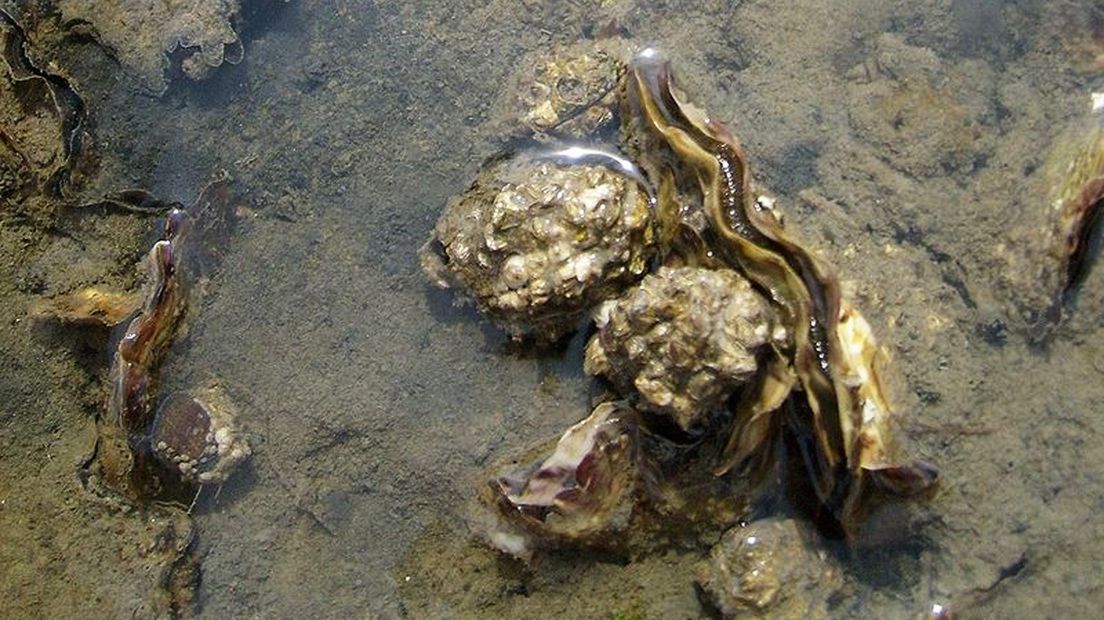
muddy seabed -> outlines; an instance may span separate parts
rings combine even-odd
[[[1005,315],[993,249],[1012,229],[1040,222],[1046,207],[1035,177],[1051,141],[1085,113],[1090,90],[1101,87],[1100,4],[1087,1],[899,0],[696,2],[471,2],[245,1],[238,25],[246,57],[198,83],[179,77],[158,97],[87,36],[30,38],[73,77],[91,111],[101,171],[89,193],[137,186],[188,205],[217,170],[227,170],[247,201],[191,327],[164,367],[164,391],[218,378],[238,403],[255,452],[246,469],[198,499],[192,523],[178,510],[176,526],[92,498],[76,475],[94,440],[94,417],[106,398],[107,343],[27,320],[30,306],[44,296],[92,284],[134,285],[136,264],[156,233],[157,218],[103,209],[0,220],[0,609],[2,617],[152,617],[180,608],[203,617],[700,617],[692,569],[708,548],[677,548],[634,559],[553,553],[530,570],[468,540],[470,499],[485,467],[580,420],[595,389],[581,374],[580,342],[558,356],[534,356],[512,346],[484,321],[425,283],[415,256],[447,197],[463,189],[480,163],[498,148],[493,103],[520,58],[530,50],[594,35],[610,22],[636,44],[657,44],[672,55],[686,89],[742,137],[758,179],[775,192],[789,224],[856,283],[859,304],[900,365],[897,395],[919,454],[941,467],[943,484],[931,503],[890,516],[910,521],[908,538],[838,553],[851,582],[833,610],[840,617],[905,618],[972,591],[962,617],[1091,617],[1104,604],[1104,441],[1104,305],[1104,268],[1092,269],[1048,347],[1031,346],[1021,322]],[[164,565],[165,546],[187,541],[190,525],[196,534],[187,558]],[[180,562],[198,562],[198,581],[181,576]]]

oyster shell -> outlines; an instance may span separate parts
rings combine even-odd
[[[157,94],[164,93],[168,84],[166,73],[170,65],[169,55],[180,51],[182,72],[193,79],[204,79],[215,68],[223,64],[237,64],[244,58],[243,46],[232,25],[240,11],[240,0],[129,0],[125,2],[102,2],[95,0],[60,0],[58,4],[66,22],[90,27],[94,37],[117,57],[126,70],[140,79],[147,88]]]
[[[421,256],[423,268],[433,281],[443,289],[455,285],[474,299],[478,307],[516,339],[529,334],[550,342],[574,330],[590,306],[614,294],[642,276],[654,251],[650,195],[633,167],[619,157],[583,149],[557,151],[498,158],[487,164],[467,192],[450,200]]]
[[[73,176],[87,161],[84,146],[88,140],[85,102],[66,77],[53,68],[49,72],[36,65],[28,56],[28,41],[22,27],[11,15],[0,9],[0,106],[0,204],[38,201],[43,194],[55,198],[61,197],[75,184]]]
[[[201,484],[221,484],[252,452],[238,424],[238,411],[223,390],[216,384],[195,391],[173,393],[163,400],[154,418],[150,440],[151,448],[158,459],[178,472],[185,480]]]
[[[643,427],[638,411],[619,401],[599,404],[587,418],[573,426],[550,448],[547,444],[503,466],[497,467],[482,499],[493,508],[485,537],[497,549],[528,560],[535,551],[546,548],[589,547],[624,552],[641,552],[673,542],[687,543],[709,533],[716,536],[746,517],[750,492],[761,481],[757,476],[715,475],[710,469],[724,446],[722,433],[703,433],[699,441],[676,443]]]
[[[605,302],[597,314],[598,331],[591,339],[586,349],[585,369],[588,374],[605,376],[623,392],[637,394],[640,408],[671,417],[681,428],[688,429],[722,406],[734,391],[754,376],[757,370],[757,351],[775,337],[774,314],[766,300],[753,290],[749,282],[733,270],[712,270],[694,267],[668,268],[664,267],[616,300]]]
[[[604,403],[595,408],[587,418],[568,429],[558,441],[550,456],[531,464],[508,468],[490,483],[491,503],[497,505],[505,521],[494,525],[488,536],[494,546],[513,555],[524,557],[530,554],[535,546],[563,542],[592,542],[627,529],[633,509],[633,494],[638,481],[636,424],[634,411],[612,403]]]
[[[1054,327],[1062,318],[1065,303],[1086,274],[1093,240],[1099,225],[1101,206],[1104,202],[1104,113],[1099,104],[1101,96],[1094,93],[1092,114],[1088,120],[1080,119],[1058,137],[1047,155],[1041,174],[1043,188],[1038,197],[1045,200],[1039,222],[1031,228],[1014,231],[1008,240],[995,248],[996,258],[1003,266],[997,289],[1006,293],[1012,316],[1022,319],[1034,341],[1045,342],[1054,332]]]
[[[515,73],[495,105],[496,131],[512,137],[533,137],[541,141],[553,138],[579,139],[588,138],[604,128],[615,126],[618,103],[618,81],[626,66],[621,59],[626,55],[627,45],[621,39],[611,38],[559,46],[527,54],[519,63],[520,70]]]
[[[841,570],[808,544],[811,532],[792,519],[769,519],[730,529],[712,549],[708,559],[698,566],[697,582],[705,598],[723,618],[761,617],[829,619],[829,600],[844,584]]]

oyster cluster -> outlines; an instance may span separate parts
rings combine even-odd
[[[595,319],[598,331],[586,348],[585,369],[588,374],[605,376],[624,393],[638,393],[637,407],[670,417],[684,430],[698,425],[706,416],[718,410],[735,390],[753,378],[758,369],[758,350],[776,337],[773,312],[765,298],[755,291],[747,280],[732,270],[694,267],[662,268],[620,297],[602,305]]]
[[[498,548],[523,558],[544,547],[572,544],[626,548],[711,527],[719,533],[745,519],[747,503],[775,461],[781,429],[787,428],[821,509],[847,536],[853,536],[876,498],[917,495],[935,483],[936,471],[926,463],[903,460],[896,438],[896,417],[882,391],[880,375],[887,359],[863,316],[842,297],[834,270],[794,237],[773,210],[774,199],[753,193],[747,159],[737,140],[725,127],[688,102],[674,84],[671,65],[652,49],[610,70],[616,89],[589,75],[596,92],[574,100],[596,102],[594,116],[573,108],[569,118],[604,118],[614,91],[621,134],[604,150],[569,144],[548,145],[548,128],[566,126],[562,121],[533,124],[533,110],[551,109],[549,118],[564,119],[562,107],[523,105],[520,114],[534,141],[544,143],[540,154],[492,158],[468,191],[449,202],[421,256],[424,268],[435,284],[459,288],[511,335],[559,337],[572,331],[588,311],[597,327],[586,348],[585,371],[605,379],[616,394],[553,443],[495,470],[483,498],[495,507],[485,535]],[[734,595],[724,567],[703,578],[723,614]],[[575,67],[556,50],[551,61],[557,67]],[[725,547],[716,551],[717,558],[745,552]],[[533,93],[545,92],[540,70]],[[601,125],[585,137],[601,140]],[[585,55],[589,47],[569,48]]]
[[[615,156],[578,149],[501,157],[487,164],[469,189],[449,202],[421,256],[423,266],[438,286],[459,288],[474,299],[479,308],[516,338],[531,335],[550,341],[574,330],[588,309],[643,275],[655,250],[650,196],[637,175],[627,174]]]

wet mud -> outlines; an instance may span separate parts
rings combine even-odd
[[[51,16],[47,3],[0,2],[26,29],[33,64],[63,72],[86,106],[93,162],[81,164],[82,180],[61,198],[26,189],[3,194],[0,217],[0,615],[7,617],[488,617],[687,618],[708,617],[693,580],[717,535],[708,533],[629,553],[551,552],[529,565],[503,557],[472,537],[481,513],[474,499],[488,466],[550,439],[584,417],[601,389],[581,374],[584,339],[535,355],[425,281],[416,254],[443,207],[503,145],[502,94],[523,58],[541,48],[611,34],[668,51],[687,90],[741,138],[759,183],[774,193],[788,225],[832,263],[900,370],[890,385],[916,454],[940,466],[941,486],[931,502],[872,515],[867,538],[852,547],[814,536],[842,577],[827,606],[831,617],[923,617],[935,604],[950,605],[962,617],[1090,617],[1104,600],[1100,586],[1104,452],[1098,408],[1104,400],[1104,277],[1091,245],[1080,282],[1043,340],[1009,295],[998,245],[1047,224],[1042,174],[1049,149],[1087,116],[1089,93],[1104,86],[1100,3],[1066,1],[630,2],[409,2],[245,0],[232,24],[244,54],[194,82],[169,55],[162,96],[98,39]],[[160,213],[141,200],[104,201],[138,188],[161,200],[191,204],[220,169],[231,175],[238,196],[231,236],[221,237],[188,328],[174,340],[159,370],[164,395],[216,380],[235,405],[253,456],[218,488],[203,488],[193,506],[172,502],[139,508],[88,491],[81,479],[110,390],[111,331],[34,319],[35,304],[89,287],[126,291],[141,288],[141,260],[159,234]],[[761,513],[787,513],[785,505],[766,505]]]

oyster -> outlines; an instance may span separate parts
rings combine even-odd
[[[0,199],[3,203],[37,199],[41,193],[54,198],[62,197],[74,181],[73,176],[86,161],[84,147],[88,139],[86,111],[83,99],[64,75],[38,67],[27,55],[27,39],[21,26],[6,12],[0,9],[0,60],[4,66],[0,80]]]
[[[553,138],[584,139],[607,127],[613,127],[618,105],[618,81],[625,68],[622,59],[628,46],[620,39],[605,39],[560,46],[527,54],[519,63],[520,70],[509,79],[509,84],[494,106],[498,133],[504,133],[512,137],[533,137],[541,141]]]
[[[244,58],[243,46],[233,26],[240,10],[240,0],[132,0],[106,3],[93,0],[60,0],[58,4],[66,23],[87,29],[102,45],[113,53],[128,72],[138,77],[148,89],[157,94],[163,93],[168,85],[166,73],[170,65],[169,54],[180,53],[182,71],[192,79],[203,79],[215,68],[223,64],[237,64]]]
[[[1086,274],[1091,245],[1097,230],[1104,197],[1104,106],[1101,94],[1094,94],[1092,115],[1088,120],[1080,120],[1058,137],[1046,158],[1041,174],[1044,190],[1039,193],[1046,201],[1041,222],[1031,229],[1014,231],[1007,242],[997,245],[995,254],[1003,266],[998,288],[1011,294],[1011,311],[1025,322],[1034,341],[1043,342],[1053,333],[1054,326],[1061,320],[1065,303]]]
[[[509,468],[490,483],[491,503],[497,504],[506,521],[495,525],[489,534],[490,542],[503,551],[523,557],[530,553],[535,545],[553,542],[593,542],[627,528],[633,508],[633,493],[638,480],[636,424],[634,411],[612,403],[604,403],[596,408],[587,418],[568,429],[559,440],[550,456],[531,465]]]
[[[598,333],[591,338],[586,350],[585,369],[588,374],[606,376],[624,393],[638,393],[640,408],[671,417],[684,430],[696,425],[704,418],[722,407],[732,393],[757,373],[757,350],[785,333],[775,333],[773,312],[764,298],[754,291],[748,281],[732,270],[713,270],[695,267],[668,268],[664,267],[619,298],[605,303],[597,314]]]
[[[769,519],[730,529],[712,549],[708,559],[699,565],[697,580],[705,599],[725,618],[750,617],[764,617],[826,619],[830,617],[829,600],[844,584],[842,572],[820,553],[812,549],[808,543],[810,532],[794,520]]]
[[[648,429],[637,411],[623,402],[609,402],[598,405],[586,419],[569,428],[552,448],[546,445],[496,469],[482,499],[494,509],[485,538],[499,550],[527,559],[540,548],[580,546],[632,552],[653,549],[670,541],[686,542],[709,532],[718,535],[745,517],[751,492],[760,479],[754,476],[714,475],[710,468],[724,447],[722,433],[703,432],[699,441],[676,442]]]
[[[671,65],[657,51],[649,49],[636,56],[627,75],[629,106],[674,157],[655,157],[649,166],[663,174],[697,182],[716,254],[762,289],[770,292],[781,319],[792,333],[793,343],[789,354],[803,398],[789,398],[798,413],[786,417],[796,434],[817,495],[846,533],[853,534],[858,526],[867,479],[872,477],[880,489],[911,494],[927,488],[935,481],[935,470],[925,463],[895,464],[879,459],[875,468],[868,468],[862,455],[870,452],[886,457],[887,449],[859,445],[862,440],[885,442],[889,433],[875,433],[867,421],[872,417],[883,421],[889,418],[873,364],[875,355],[853,355],[852,348],[867,351],[876,347],[868,327],[857,311],[843,303],[834,270],[797,241],[765,205],[772,201],[753,195],[746,154],[729,130],[701,110],[683,103],[683,95],[674,86]],[[777,387],[786,385],[777,373],[765,373],[759,390],[772,404],[779,401]],[[661,190],[657,208],[661,214],[682,208]],[[846,318],[855,329],[840,331],[839,326]],[[739,461],[730,454],[723,471]]]
[[[237,409],[218,385],[213,384],[190,393],[178,392],[170,395],[162,401],[153,421],[149,445],[158,459],[170,467],[175,468],[185,480],[201,484],[220,484],[252,453],[237,422],[238,416]]]
[[[205,215],[214,220],[220,215],[214,210],[230,207],[228,179],[224,177],[209,184],[188,212],[177,207],[168,212],[163,237],[154,244],[146,259],[147,278],[140,309],[126,325],[114,353],[111,374],[113,385],[106,413],[97,420],[98,441],[96,451],[88,465],[89,480],[104,483],[111,490],[132,501],[185,496],[191,484],[221,483],[250,452],[236,421],[236,410],[219,387],[212,385],[187,393],[172,394],[158,409],[156,397],[162,361],[185,321],[196,273],[185,257],[194,249],[193,233],[210,234],[208,221],[193,232],[194,216]]]
[[[450,201],[435,228],[433,237],[421,251],[422,266],[435,284],[443,288],[456,286],[476,300],[476,305],[516,339],[530,334],[550,342],[574,330],[588,308],[642,277],[655,250],[650,195],[635,167],[616,155],[578,148],[501,158],[488,162],[467,192]]]

